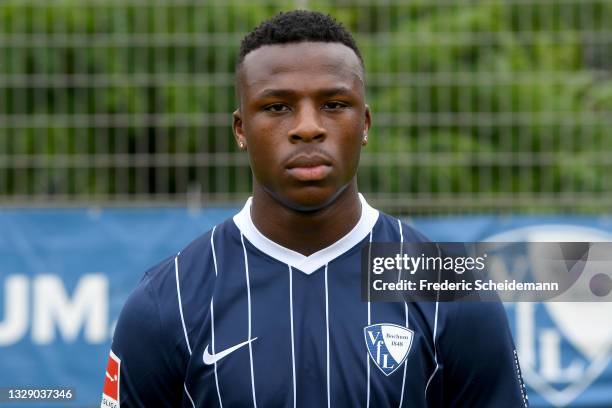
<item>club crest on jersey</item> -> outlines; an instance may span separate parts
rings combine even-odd
[[[364,333],[366,345],[370,356],[373,361],[382,372],[388,376],[398,369],[406,359],[411,348],[414,335],[413,331],[402,326],[388,323],[380,323],[364,327]]]

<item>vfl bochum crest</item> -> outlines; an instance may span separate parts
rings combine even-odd
[[[364,333],[366,345],[370,356],[374,362],[383,373],[388,376],[399,368],[405,360],[411,348],[414,335],[413,331],[402,326],[388,323],[381,323],[364,327]]]

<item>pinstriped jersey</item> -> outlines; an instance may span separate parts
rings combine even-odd
[[[426,238],[407,225],[374,209],[361,197],[362,213],[357,225],[345,236],[330,246],[307,257],[267,239],[257,230],[250,217],[250,199],[239,213],[200,237],[180,252],[146,272],[122,310],[114,335],[109,363],[117,374],[106,378],[102,406],[187,407],[469,407],[521,407],[527,405],[513,343],[502,305],[498,303],[410,302],[368,302],[361,299],[361,251],[373,242],[425,242]]]

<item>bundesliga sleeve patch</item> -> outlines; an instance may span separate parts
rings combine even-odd
[[[120,367],[121,361],[111,350],[110,353],[108,363],[106,370],[101,407],[102,408],[119,408],[119,393]]]

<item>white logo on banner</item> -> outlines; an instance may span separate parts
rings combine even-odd
[[[82,331],[85,342],[97,344],[107,341],[109,335],[108,314],[108,278],[102,274],[86,274],[81,276],[71,295],[68,294],[61,278],[56,275],[44,274],[33,277],[16,274],[10,275],[4,280],[4,298],[4,312],[0,322],[0,346],[7,346],[18,342],[26,335],[31,318],[31,337],[34,344],[49,344],[56,340],[56,333],[66,342],[74,342]]]
[[[604,302],[539,302],[507,303],[507,307],[514,319],[514,335],[524,380],[534,390],[553,405],[559,407],[567,406],[588,388],[603,372],[611,361],[612,329],[610,318],[612,314],[612,303]],[[596,229],[569,225],[540,225],[513,230],[487,238],[486,241],[503,242],[612,242],[612,236]],[[529,254],[523,259],[516,259],[509,272],[517,279],[530,272],[536,274],[539,260],[535,254]],[[576,285],[584,287],[584,281],[588,282],[589,272],[586,268]]]

